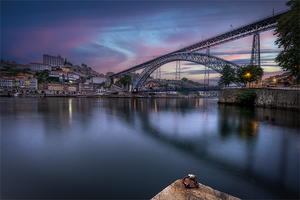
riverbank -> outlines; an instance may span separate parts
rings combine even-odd
[[[135,94],[128,92],[124,93],[122,93],[116,94],[112,93],[103,95],[95,94],[83,94],[79,95],[75,94],[54,94],[36,93],[22,94],[18,94],[17,96],[13,93],[2,93],[0,96],[2,97],[30,97],[34,98],[41,97],[65,97],[84,98],[208,98],[210,97],[200,96],[194,93],[188,95],[176,94],[165,94],[147,93],[143,93]],[[216,98],[216,96],[212,96],[212,98]]]
[[[300,98],[299,100],[300,94],[299,96],[300,92],[299,90],[283,90],[267,88],[254,88],[250,90],[252,90],[255,92],[256,96],[253,106],[260,107],[280,108],[296,110],[300,110]],[[223,88],[220,92],[219,99],[218,103],[225,104],[240,104],[240,102],[237,96],[247,90],[249,89],[247,88]]]

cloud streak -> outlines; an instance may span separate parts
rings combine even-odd
[[[2,30],[1,45],[2,52],[0,57],[25,64],[32,62],[42,62],[42,54],[46,53],[54,56],[61,55],[76,64],[82,62],[102,73],[109,71],[116,72],[150,59],[157,55],[161,55],[178,49],[182,46],[187,46],[202,40],[202,36],[209,38],[230,30],[230,25],[237,27],[271,13],[273,9],[278,10],[285,8],[285,1],[258,1],[254,3],[247,1],[211,1],[191,1],[187,2],[181,1],[131,1],[115,1],[111,2],[105,1],[57,1],[53,2],[47,1],[2,1],[1,6],[1,26]],[[248,63],[247,59],[251,51],[252,37],[242,39],[211,48],[211,54],[223,58],[230,59],[238,63]],[[261,34],[261,53],[267,57],[262,58],[262,62],[271,62],[270,59],[280,51],[274,44],[275,37],[272,30]],[[166,68],[169,73],[173,73],[171,66]],[[194,64],[184,64],[185,68]],[[250,13],[249,10],[256,10]]]

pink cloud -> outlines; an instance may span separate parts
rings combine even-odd
[[[91,42],[95,39],[95,31],[91,30],[94,28],[85,28],[76,26],[68,27],[47,27],[32,29],[15,29],[11,35],[13,40],[18,41],[11,44],[7,50],[11,54],[16,56],[20,58],[25,58],[30,55],[34,58],[41,58],[38,60],[31,60],[28,62],[41,62],[42,54],[48,53],[49,54],[59,54],[65,57],[69,56],[70,50],[75,47],[81,45]],[[34,54],[37,56],[32,56]]]

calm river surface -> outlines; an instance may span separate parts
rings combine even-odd
[[[196,174],[200,183],[243,199],[299,199],[299,112],[279,109],[247,108],[218,105],[216,99],[101,99],[79,98],[1,98],[1,198],[22,199],[149,199],[173,182],[191,173]]]

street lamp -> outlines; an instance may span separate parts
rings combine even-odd
[[[250,73],[247,73],[246,76],[249,77],[250,77]],[[249,83],[249,89],[250,87],[250,81],[248,81]]]

